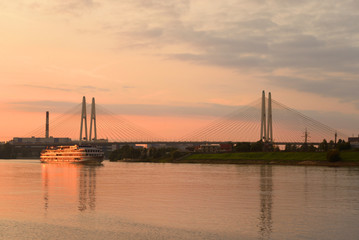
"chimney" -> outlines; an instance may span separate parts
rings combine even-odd
[[[46,111],[46,125],[45,138],[49,138],[49,113],[50,112]]]

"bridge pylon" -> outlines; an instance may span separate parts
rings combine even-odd
[[[266,101],[265,92],[263,89],[262,93],[262,97],[261,116],[261,138],[260,136],[261,141],[266,142],[271,142],[273,141],[273,137],[272,118],[272,105],[271,94],[269,91],[268,96],[268,108],[266,113]]]
[[[96,121],[96,113],[95,102],[95,98],[92,98],[91,113],[90,129],[89,136],[89,141],[95,141],[97,140],[97,136]],[[92,137],[92,130],[93,128],[94,135],[93,139]]]
[[[84,95],[83,97],[82,106],[81,121],[80,134],[79,143],[83,142],[81,141],[83,140],[88,141],[87,123],[86,104],[86,99]],[[85,133],[85,137],[82,136],[83,131],[83,129]]]
[[[268,103],[267,124],[267,139],[265,139],[269,142],[271,142],[273,141],[273,137],[272,120],[272,107],[271,92],[269,92],[268,95]]]
[[[266,118],[265,97],[265,92],[263,89],[262,94],[262,99],[261,116],[261,135],[260,137],[261,141],[265,142],[267,139],[266,122]]]

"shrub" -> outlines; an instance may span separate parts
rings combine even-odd
[[[330,162],[336,162],[341,160],[340,153],[340,151],[336,149],[332,150],[329,150],[327,153],[327,160]]]
[[[182,155],[182,153],[180,151],[176,150],[175,150],[171,152],[171,156],[172,160],[174,160],[181,157]]]

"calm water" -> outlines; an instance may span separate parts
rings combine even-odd
[[[103,166],[98,167],[71,165],[42,164],[34,160],[0,160],[0,239],[197,239],[359,239],[359,168],[298,167],[278,166],[237,165],[167,164],[135,163],[115,163],[105,162]]]

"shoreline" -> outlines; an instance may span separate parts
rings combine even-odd
[[[335,162],[327,161],[326,152],[250,152],[218,153],[194,153],[175,159],[168,158],[156,159],[134,159],[118,160],[122,162],[140,162],[163,163],[182,163],[205,164],[243,164],[266,165],[277,165],[300,166],[317,166],[340,167],[359,167],[359,151],[343,151],[340,153],[342,160]]]
[[[215,159],[198,159],[186,160],[156,159],[150,160],[132,159],[123,160],[113,161],[114,162],[138,163],[165,163],[182,164],[180,163],[189,164],[220,164],[243,165],[269,165],[292,166],[316,166],[339,167],[359,167],[359,162],[345,162],[341,161],[337,162],[319,161],[313,161],[307,160],[297,161],[269,160],[256,160],[250,159],[244,160],[246,159],[236,160],[232,159],[232,160],[219,159],[213,160]]]
[[[317,166],[340,167],[359,167],[359,162],[345,162],[341,161],[337,162],[319,161],[304,160],[300,161],[294,161],[272,160],[256,160],[250,159],[244,160],[246,159],[236,160],[222,160],[204,159],[198,160],[200,159],[196,160],[173,161],[173,163],[182,163],[205,164],[226,164],[249,165],[270,165],[293,166]]]
[[[344,167],[359,167],[359,150],[352,150],[350,151],[341,151],[340,153],[341,161],[331,162],[327,160],[327,152],[238,152],[216,153],[187,153],[178,158],[174,159],[168,156],[168,157],[153,159],[128,159],[116,160],[119,162],[138,162],[161,163],[170,163],[205,164],[233,164],[242,165],[246,164],[251,165],[265,165],[310,166]],[[38,158],[16,158],[19,160],[35,160]]]
[[[184,164],[212,164],[217,165],[215,164],[246,165],[262,165],[285,166],[311,166],[334,167],[359,167],[359,161],[351,162],[346,161],[330,162],[326,161],[306,160],[264,160],[242,159],[189,159],[191,160],[184,159],[180,160],[166,159],[153,159],[149,160],[141,159],[131,159],[112,161],[107,159],[104,161],[114,162],[137,163],[161,163]],[[29,159],[31,158],[18,158],[16,159],[0,159],[1,160],[36,160],[35,158]]]

